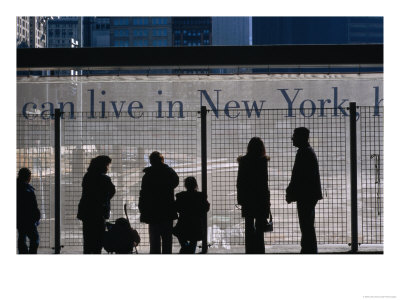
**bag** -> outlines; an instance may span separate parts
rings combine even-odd
[[[270,220],[266,219],[265,227],[264,228],[264,232],[272,232],[273,230],[273,219],[271,211],[270,214],[269,219]]]
[[[107,229],[104,237],[103,246],[106,251],[110,253],[114,252],[118,254],[123,254],[132,253],[134,248],[140,243],[140,237],[137,231],[132,228],[128,220],[124,218],[120,218],[115,221],[115,225],[108,222],[106,223]]]

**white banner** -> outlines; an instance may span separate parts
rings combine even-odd
[[[336,116],[347,115],[346,109],[351,101],[363,106],[375,106],[374,114],[379,114],[379,107],[383,105],[383,73],[375,74],[301,74],[253,75],[196,75],[132,76],[48,77],[18,77],[17,82],[17,113],[33,117],[48,118],[55,108],[59,108],[73,118],[75,112],[90,112],[89,118],[102,113],[111,112],[117,117],[122,113],[127,113],[133,118],[140,118],[140,111],[155,111],[166,114],[173,111],[198,111],[201,105],[205,105],[218,117],[236,118],[239,112],[231,113],[238,108],[249,117],[258,117],[260,109],[275,108],[286,109],[289,117],[294,109],[299,109],[304,117],[325,116],[327,109]]]

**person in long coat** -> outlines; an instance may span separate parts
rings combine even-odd
[[[17,184],[17,219],[18,241],[18,254],[37,254],[37,250],[39,245],[39,234],[37,228],[41,215],[38,207],[34,188],[29,183],[31,179],[31,171],[27,168],[21,168],[18,173]],[[26,244],[27,236],[29,240],[29,250]]]
[[[161,253],[161,246],[163,255],[172,253],[172,238],[173,220],[177,219],[177,213],[175,205],[174,190],[179,184],[179,178],[175,171],[164,162],[164,158],[157,150],[150,154],[149,158],[151,166],[144,169],[144,175],[142,179],[139,202],[140,221],[149,224],[150,254],[157,254]]]
[[[103,246],[103,240],[105,232],[105,220],[110,218],[110,201],[116,191],[110,177],[106,175],[112,160],[109,156],[102,155],[92,159],[86,173],[83,178],[82,185],[82,196],[78,208],[77,218],[83,222],[84,254],[100,254]]]
[[[184,184],[187,190],[176,194],[176,203],[177,211],[179,215],[177,224],[174,229],[174,233],[177,237],[181,246],[180,253],[183,254],[194,254],[197,246],[197,241],[202,240],[204,235],[206,214],[209,211],[210,205],[203,193],[198,191],[198,187],[196,179],[193,177],[187,177]]]
[[[319,168],[318,161],[315,153],[308,141],[310,132],[308,128],[300,127],[295,129],[292,137],[293,145],[298,148],[290,182],[286,190],[286,200],[288,203],[297,202],[297,207],[300,227],[302,235],[301,240],[301,253],[306,254],[313,254],[317,253],[317,242],[314,224],[315,216],[315,208],[318,201],[323,198],[322,195]]]
[[[242,215],[245,219],[245,249],[246,253],[265,253],[264,235],[264,231],[270,210],[270,196],[268,184],[268,164],[269,158],[266,154],[264,143],[259,137],[253,137],[248,144],[246,155],[238,157],[239,166],[237,180],[237,199],[238,203],[241,207]]]

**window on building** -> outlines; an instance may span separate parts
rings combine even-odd
[[[136,37],[147,37],[148,35],[148,30],[146,29],[137,29],[133,30],[133,36]]]
[[[152,46],[160,47],[164,47],[167,46],[167,40],[165,39],[160,39],[158,40],[153,40],[152,42]]]
[[[134,40],[133,42],[133,46],[139,47],[148,46],[148,40]]]
[[[167,29],[163,28],[164,29],[153,29],[152,34],[152,36],[159,37],[163,37],[168,35],[167,33]]]
[[[117,26],[125,26],[129,25],[129,18],[113,18],[113,24]]]
[[[129,41],[125,40],[115,40],[114,42],[114,46],[117,47],[128,47],[129,45]]]
[[[114,32],[114,36],[117,37],[128,37],[129,35],[129,31],[126,29],[122,29],[120,30],[115,30]]]
[[[133,17],[133,25],[148,25],[148,18],[139,17],[135,17],[134,19]]]

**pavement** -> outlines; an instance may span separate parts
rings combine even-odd
[[[211,245],[208,250],[207,255],[239,255],[245,253],[244,245],[234,246],[229,246]],[[280,255],[289,254],[291,255],[300,254],[300,245],[265,245],[266,255]],[[351,254],[351,246],[342,244],[338,245],[318,245],[319,254]],[[359,246],[357,254],[384,254],[384,246],[381,244],[363,244]],[[82,246],[74,246],[62,247],[61,254],[82,254]],[[149,254],[149,247],[139,245],[137,248],[139,255]],[[38,253],[41,254],[52,254],[55,252],[50,248],[39,248]],[[173,246],[173,254],[177,254],[180,248],[177,246]],[[196,253],[201,253],[201,248],[197,247]],[[103,254],[108,254],[103,249]],[[198,246],[202,245],[199,241]]]

